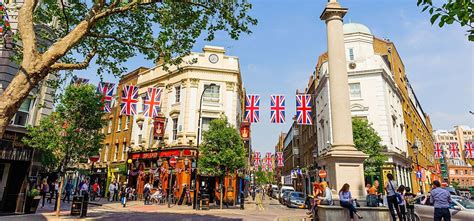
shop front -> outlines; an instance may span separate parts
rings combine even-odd
[[[130,164],[128,164],[129,175],[128,178],[129,185],[136,189],[139,200],[142,199],[143,195],[144,185],[149,182],[152,186],[152,193],[160,189],[166,194],[172,193],[177,202],[183,202],[186,192],[185,190],[190,190],[190,194],[192,195],[193,186],[191,182],[194,173],[196,172],[194,168],[195,164],[195,158],[197,151],[195,147],[182,147],[178,148],[171,148],[149,151],[135,152],[129,153]]]

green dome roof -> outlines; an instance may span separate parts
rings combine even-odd
[[[344,34],[357,33],[363,33],[367,34],[372,35],[369,28],[366,26],[362,24],[356,23],[348,23],[343,25],[343,30]]]

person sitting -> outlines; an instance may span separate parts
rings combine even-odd
[[[379,206],[379,195],[378,191],[379,185],[379,181],[375,179],[374,184],[368,191],[367,200],[367,206],[371,207],[375,207]]]
[[[324,193],[323,197],[320,197],[321,201],[320,202],[321,205],[331,205],[333,204],[332,193],[332,192],[328,185],[328,182],[323,181],[320,185],[324,192]]]
[[[339,192],[340,204],[343,207],[348,209],[349,210],[350,220],[353,221],[354,216],[354,212],[358,217],[358,219],[362,219],[363,217],[359,215],[355,207],[353,206],[352,201],[353,201],[350,190],[349,191],[350,185],[346,183],[345,183]]]

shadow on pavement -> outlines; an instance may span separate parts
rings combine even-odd
[[[121,221],[130,221],[134,220],[141,221],[153,220],[154,221],[158,220],[169,221],[205,221],[203,220],[210,221],[241,221],[244,219],[236,218],[229,218],[221,217],[213,215],[205,214],[190,214],[176,213],[162,212],[164,211],[156,212],[135,212],[131,211],[125,212],[113,212],[107,211],[109,212],[98,213],[94,213],[95,220],[108,221],[106,220]]]

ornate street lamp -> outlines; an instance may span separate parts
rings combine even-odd
[[[414,143],[411,148],[412,148],[414,155],[415,155],[417,168],[416,171],[416,176],[418,180],[419,184],[420,191],[423,195],[423,190],[422,186],[421,177],[419,174],[421,174],[419,162],[418,157],[419,148],[418,145],[418,139],[415,139]]]
[[[199,148],[201,132],[201,122],[202,108],[202,104],[203,96],[207,89],[218,85],[212,83],[208,85],[205,85],[202,93],[200,99],[199,115],[198,120],[197,142],[196,164],[196,169],[194,175],[194,179],[196,183],[197,180],[197,172],[199,153]],[[198,192],[197,188],[194,188],[194,194],[193,205],[193,209],[196,209],[197,201],[197,195],[199,191]]]

